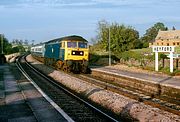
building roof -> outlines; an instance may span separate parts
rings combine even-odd
[[[169,30],[167,31],[159,31],[155,39],[157,40],[160,39],[180,39],[180,30]]]

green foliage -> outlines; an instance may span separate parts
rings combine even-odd
[[[179,54],[180,54],[180,47],[175,47],[175,52]]]
[[[142,36],[140,40],[144,43],[145,43],[143,47],[145,48],[148,47],[148,43],[154,40],[157,35],[159,30],[168,30],[168,28],[164,26],[166,25],[162,24],[164,23],[158,22],[157,23],[153,25],[153,26],[146,30],[146,32],[143,37]]]
[[[96,62],[100,59],[100,56],[95,54],[90,54],[90,58],[89,63],[91,65]]]
[[[144,48],[142,49],[135,49],[123,52],[118,55],[118,58],[126,60],[128,60],[132,58],[136,60],[140,60],[146,58],[144,59],[149,59],[153,60],[154,58],[152,57],[154,57],[152,53],[151,54],[152,50],[151,48]]]
[[[22,45],[16,46],[16,47],[13,47],[12,44],[10,44],[6,38],[3,38],[3,52],[4,54],[12,54],[12,53],[17,53],[17,52],[25,52],[25,48]],[[0,51],[2,51],[2,49],[1,48],[2,46],[1,45],[2,43],[0,43]],[[2,39],[0,39],[0,41],[2,42]],[[0,53],[1,53],[1,52]]]
[[[159,55],[160,59],[167,59],[168,58],[167,55],[166,55],[162,53]]]
[[[140,40],[139,38],[135,43],[135,49],[141,49],[145,46],[144,45]]]
[[[134,29],[133,27],[129,26],[121,25],[117,23],[108,24],[105,20],[98,22],[98,28],[97,32],[98,34],[95,39],[94,37],[92,40],[94,43],[95,44],[101,45],[102,46],[97,46],[102,50],[108,51],[109,49],[109,32],[110,34],[110,48],[113,54],[117,54],[122,52],[127,51],[131,49],[138,49],[145,48],[149,47],[149,42],[153,41],[157,35],[158,31],[161,30],[168,30],[168,29],[163,23],[159,22],[155,23],[153,26],[146,30],[146,33],[142,36],[144,37],[139,38],[139,32]]]
[[[0,53],[2,52],[2,44],[3,44],[3,51],[4,53],[7,54],[9,50],[11,50],[11,47],[12,47],[11,44],[9,44],[8,40],[3,36],[3,38],[2,37],[0,37],[0,51],[1,51]],[[2,40],[2,39],[4,39]],[[3,43],[2,43],[3,42]]]
[[[103,21],[99,22],[98,30],[98,34],[97,39],[98,37],[98,42],[102,47],[104,49],[107,51],[109,47],[109,34],[110,36],[110,48],[112,52],[113,53],[117,53],[127,51],[127,50],[136,48],[136,42],[138,42],[139,35],[138,31],[137,31],[131,27],[130,26],[126,27],[125,25],[120,25],[116,23],[112,23],[110,26],[106,21]]]
[[[94,44],[93,46],[90,46],[89,50],[91,51],[88,51],[92,54],[105,55],[103,54],[109,53],[105,51],[107,50],[103,49],[103,47],[100,43],[96,43],[98,44]]]

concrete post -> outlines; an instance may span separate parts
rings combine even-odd
[[[172,74],[173,70],[173,52],[170,52],[170,71]]]
[[[158,71],[158,52],[155,52],[155,71]]]

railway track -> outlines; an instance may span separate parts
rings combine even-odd
[[[22,58],[20,59],[19,59],[17,64],[21,66],[26,72],[29,76],[45,93],[66,113],[75,121],[81,122],[82,121],[92,121],[96,122],[101,121],[101,122],[112,121],[122,121],[118,118],[115,119],[115,116],[112,117],[101,110],[92,105],[88,102],[78,96],[70,90],[66,88],[60,84],[43,74],[31,66],[25,59],[26,58]]]
[[[93,76],[94,75],[88,74],[80,74],[79,76],[75,75],[73,76],[81,79],[85,81],[90,83],[95,84],[107,90],[109,90],[128,97],[139,101],[152,106],[155,107],[159,108],[166,111],[173,113],[177,115],[180,115],[180,106],[177,100],[177,104],[174,103],[174,99],[172,103],[168,101],[162,100],[164,99],[157,98],[154,96],[152,96],[145,92],[140,90],[129,88],[122,86],[119,84],[115,82],[113,82],[107,79],[103,79],[99,77],[98,78]]]

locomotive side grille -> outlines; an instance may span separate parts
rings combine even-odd
[[[76,55],[83,56],[84,55],[84,51],[72,51],[72,55]]]

